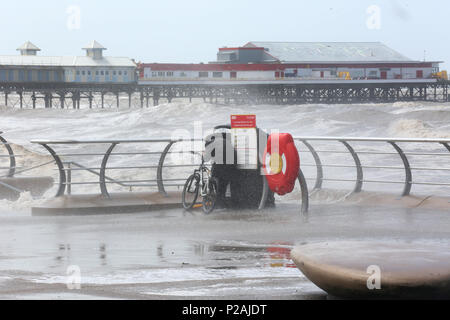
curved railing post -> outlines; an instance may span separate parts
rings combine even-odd
[[[298,176],[298,180],[300,185],[302,201],[301,213],[306,214],[309,210],[309,193],[306,179],[301,169],[300,168]],[[261,201],[259,206],[259,210],[263,210],[265,208],[269,192],[270,191],[267,180],[265,175],[262,175],[263,181],[263,188]]]
[[[402,194],[403,198],[405,196],[409,196],[411,191],[412,183],[412,173],[411,169],[410,164],[407,157],[403,151],[395,142],[391,141],[386,141],[393,146],[400,156],[403,162],[405,170],[405,183],[404,190]]]
[[[58,168],[60,179],[59,183],[59,187],[55,197],[60,197],[64,195],[66,188],[66,184],[67,180],[66,175],[66,171],[64,167],[64,165],[60,158],[54,150],[46,144],[41,144],[52,156],[53,157]]]
[[[162,195],[167,196],[167,192],[165,191],[163,177],[163,169],[165,160],[168,153],[173,145],[176,141],[170,141],[168,145],[165,148],[160,157],[158,166],[157,171],[157,182],[158,190]]]
[[[263,210],[266,206],[267,201],[270,190],[268,184],[266,177],[263,173],[261,176],[263,180],[263,186],[262,195],[259,207],[258,209],[261,210]]]
[[[316,151],[312,145],[305,140],[302,140],[302,143],[308,148],[312,155],[314,159],[316,166],[317,171],[316,176],[316,181],[313,190],[318,190],[322,189],[323,181],[323,166],[319,155]]]
[[[0,137],[0,142],[3,144],[9,155],[10,161],[10,169],[9,167],[8,177],[10,178],[14,176],[16,169],[16,161],[14,153],[9,143],[1,136]],[[1,132],[0,132],[1,135],[3,133]]]
[[[108,192],[105,179],[106,177],[106,168],[108,160],[112,152],[118,143],[112,143],[111,145],[106,152],[103,158],[100,171],[99,178],[100,188],[102,196],[107,197],[105,198],[110,198],[110,196]]]
[[[353,148],[347,141],[341,140],[340,141],[348,150],[351,154],[354,160],[356,166],[357,174],[356,181],[354,189],[351,193],[359,193],[362,191],[363,181],[363,171],[362,167],[361,162],[358,155]]]
[[[299,171],[298,180],[300,184],[301,191],[302,197],[302,202],[301,213],[305,215],[309,210],[309,193],[306,179],[301,169]]]
[[[445,147],[446,147],[447,150],[450,151],[450,145],[447,143],[440,143]]]

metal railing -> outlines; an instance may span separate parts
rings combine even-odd
[[[450,139],[421,139],[375,138],[325,137],[294,137],[298,145],[301,161],[301,169],[298,177],[302,199],[302,212],[308,211],[310,194],[307,181],[314,181],[313,192],[322,189],[325,182],[353,183],[351,194],[360,193],[367,184],[376,184],[403,185],[402,196],[410,196],[412,187],[416,185],[450,187],[450,158]],[[182,187],[191,170],[200,164],[191,162],[187,164],[167,164],[167,155],[172,154],[190,154],[194,149],[173,150],[178,143],[199,143],[204,145],[201,139],[182,140],[164,139],[147,139],[143,140],[51,141],[40,140],[31,142],[42,145],[52,156],[58,168],[59,176],[59,185],[56,193],[57,197],[72,193],[72,188],[76,186],[98,186],[102,196],[110,198],[109,186],[113,185],[131,190],[141,188],[156,188],[163,195],[168,196],[167,187]],[[418,181],[413,179],[415,171],[432,173],[433,179],[439,177],[433,174],[440,171],[449,173],[448,179],[444,182],[436,181]],[[382,172],[393,171],[399,172],[401,179],[367,179],[367,171],[372,169]],[[411,166],[413,157],[423,157],[442,158],[443,162],[439,165],[423,166]],[[127,161],[117,164],[109,165],[112,157],[125,157],[129,159],[134,156],[141,156],[136,165]],[[134,179],[129,175],[126,179],[114,177],[111,173],[122,170],[134,170],[139,177]],[[97,178],[89,181],[85,178],[81,181],[73,181],[75,172],[86,172]],[[259,209],[264,208],[269,191],[266,179],[263,175],[264,186]],[[183,173],[178,172],[175,176],[165,177],[163,173],[165,169],[175,168],[186,169]],[[325,168],[347,175],[345,177],[332,178],[325,175]],[[106,151],[100,151],[96,148],[87,152],[78,152],[84,146],[101,145]],[[55,151],[56,147],[69,146],[76,145],[77,152],[64,150]],[[140,145],[139,149],[117,150],[118,146],[130,146]],[[156,173],[156,178],[144,179],[139,176],[150,172]],[[77,159],[86,160],[87,156],[96,159],[87,164],[82,164]],[[335,158],[348,156],[341,165]],[[307,152],[314,160],[309,163],[305,161]],[[412,151],[405,151],[404,144],[414,148]],[[329,163],[325,162],[328,156],[334,157]],[[315,176],[304,176],[312,170]],[[369,156],[368,162],[361,159],[365,156]],[[337,150],[336,145],[343,146],[342,150]],[[434,150],[442,146],[442,151]],[[446,176],[438,175],[442,179]]]
[[[9,178],[13,178],[20,174],[36,170],[48,165],[54,163],[54,160],[53,160],[26,168],[17,166],[17,158],[23,157],[23,155],[16,155],[13,150],[10,143],[5,139],[1,136],[2,132],[0,132],[0,141],[0,145],[3,145],[5,149],[7,154],[0,154],[0,160],[5,159],[5,158],[9,160],[9,166],[5,167],[0,167],[0,179]],[[19,194],[25,191],[2,181],[0,181],[0,185]],[[6,170],[7,174],[3,174],[2,170]]]
[[[171,154],[187,154],[191,155],[195,148],[186,148],[179,151],[173,148],[179,143],[200,143],[203,149],[204,144],[202,139],[179,140],[167,139],[148,139],[144,140],[113,140],[79,141],[68,140],[64,141],[51,141],[37,140],[31,142],[43,146],[52,156],[58,168],[59,176],[59,184],[56,197],[72,194],[73,186],[99,186],[101,195],[105,198],[110,198],[109,186],[114,185],[131,190],[139,188],[157,188],[158,192],[165,196],[169,195],[165,188],[172,187],[182,188],[186,180],[194,168],[199,166],[200,162],[191,162],[187,164],[167,164],[167,156]],[[139,178],[131,180],[112,177],[111,172],[121,170],[136,170],[135,175],[145,174],[151,169],[157,176],[153,179],[145,179]],[[110,159],[114,157],[129,157],[132,156],[153,156],[153,163],[151,158],[141,159],[139,163],[134,165],[122,162],[121,164],[109,165]],[[82,152],[66,151],[56,151],[56,147],[68,146],[77,145],[78,150],[83,147],[94,145],[99,145],[107,151]],[[300,173],[299,180],[301,185],[303,202],[301,210],[308,211],[308,191],[305,178]],[[85,176],[83,181],[74,182],[73,178],[76,172],[86,172],[96,177],[97,180],[88,181]],[[259,208],[264,209],[269,190],[265,177],[261,176],[264,186]],[[163,173],[165,169],[174,169],[172,168],[187,169],[173,177],[165,177]],[[126,150],[116,151],[118,146],[137,145],[146,146],[146,150]],[[87,165],[79,163],[89,157],[93,160]],[[77,158],[82,160],[76,162]]]
[[[59,186],[55,196],[58,197],[72,193],[72,187],[78,185],[99,185],[100,193],[106,198],[110,198],[110,194],[108,189],[108,185],[112,184],[131,189],[135,187],[156,187],[161,194],[167,195],[166,187],[182,187],[188,175],[184,177],[174,178],[163,178],[163,168],[194,168],[200,164],[166,164],[167,155],[175,153],[179,154],[190,153],[190,151],[170,151],[175,144],[188,141],[184,140],[160,139],[147,139],[145,140],[109,140],[87,141],[32,141],[32,143],[40,144],[51,154],[58,168],[59,174]],[[122,180],[108,176],[106,171],[133,170],[150,170],[154,169],[157,177],[153,179],[146,179]],[[118,165],[108,166],[111,157],[129,157],[132,156],[156,156],[158,160],[153,163],[146,165],[142,163],[138,165]],[[54,147],[60,145],[103,145],[107,148],[105,152],[90,152],[86,153],[68,152],[56,152]],[[73,182],[73,174],[80,171],[87,172],[97,177],[98,181],[87,181]],[[114,152],[119,145],[131,145],[134,144],[147,145],[146,151],[128,151]],[[74,159],[79,158],[84,159],[88,157],[98,157],[100,158],[95,165],[84,165]],[[158,151],[155,144],[159,145],[164,144]],[[189,142],[201,141],[193,139]],[[151,159],[140,160],[150,162]],[[68,158],[73,160],[65,160]]]
[[[2,145],[5,149],[7,154],[0,154],[0,160],[6,159],[9,160],[9,165],[5,167],[1,166],[0,169],[1,173],[0,178],[13,178],[17,172],[18,167],[17,166],[16,158],[20,156],[15,155],[10,143],[4,138],[1,135],[4,133],[0,131],[0,145]],[[18,193],[22,193],[23,191],[3,181],[0,181],[0,186],[1,186]],[[3,170],[7,170],[7,174],[3,174]]]
[[[315,181],[313,190],[321,190],[324,182],[354,182],[352,193],[357,193],[361,192],[365,184],[399,184],[403,186],[401,196],[407,196],[411,194],[411,189],[414,185],[423,186],[431,186],[450,187],[450,139],[423,139],[401,138],[363,138],[341,137],[297,137],[293,139],[301,143],[307,148],[303,151],[311,154],[314,163],[301,163],[302,168],[310,167],[316,170],[315,178],[309,176],[305,179]],[[403,171],[405,180],[365,179],[366,173],[369,169]],[[329,168],[334,170],[355,169],[356,179],[330,178],[324,177],[324,168]],[[446,178],[446,182],[428,181],[420,181],[414,180],[414,172],[426,172],[430,173],[441,172],[447,172],[448,176],[438,176],[441,180]],[[353,165],[347,163],[343,164],[335,164],[336,159],[332,159],[332,163],[323,163],[324,154],[333,156],[349,154],[353,160]],[[432,166],[412,166],[411,158],[426,158],[421,161],[427,163],[434,162]],[[396,157],[403,165],[386,165],[387,157]],[[376,156],[382,156],[382,164],[374,164]],[[318,150],[312,145],[316,143],[327,143]],[[367,164],[363,165],[362,156],[371,156]],[[364,143],[362,150],[357,150],[354,145],[358,143]],[[343,145],[345,150],[336,150],[336,143]],[[400,145],[415,147],[412,151],[408,151]],[[391,150],[379,146],[380,143],[389,146]],[[442,147],[442,151],[437,151],[432,147]],[[372,150],[378,142],[379,150]],[[330,148],[329,143],[334,143],[334,147]],[[396,160],[390,159],[390,163]],[[432,178],[436,178],[435,173]]]
[[[0,145],[3,145],[7,152],[7,154],[0,154],[0,158],[9,158],[9,166],[7,167],[0,167],[0,169],[8,171],[7,175],[3,176],[10,178],[14,176],[16,172],[16,156],[9,142],[1,136],[4,133],[0,131]]]

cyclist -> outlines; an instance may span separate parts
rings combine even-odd
[[[205,161],[212,161],[212,177],[218,181],[218,186],[216,204],[216,208],[225,208],[233,205],[227,199],[226,194],[228,186],[237,181],[239,173],[236,166],[237,160],[237,154],[231,143],[231,134],[227,132],[217,132],[205,138],[205,145],[206,149],[205,156]]]

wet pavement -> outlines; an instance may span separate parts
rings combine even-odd
[[[137,214],[57,217],[32,217],[28,211],[10,212],[0,209],[0,299],[262,299],[326,299],[326,294],[303,276],[290,259],[290,250],[297,244],[339,240],[376,240],[450,243],[450,213],[442,210],[346,206],[337,204],[313,205],[307,219],[300,215],[298,205],[285,203],[267,211],[216,211],[207,217],[200,211],[190,214],[177,209]]]

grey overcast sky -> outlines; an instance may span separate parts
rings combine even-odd
[[[108,48],[107,55],[131,57],[143,62],[207,62],[215,60],[218,47],[242,45],[249,41],[381,41],[412,59],[446,61],[446,66],[450,66],[450,41],[448,37],[450,26],[450,2],[442,0],[268,0],[147,0],[40,0],[36,1],[14,0],[3,0],[0,7],[2,38],[0,45],[0,54],[17,54],[15,49],[25,41],[30,40],[42,49],[41,55],[83,55],[81,48],[91,40],[95,39]]]

